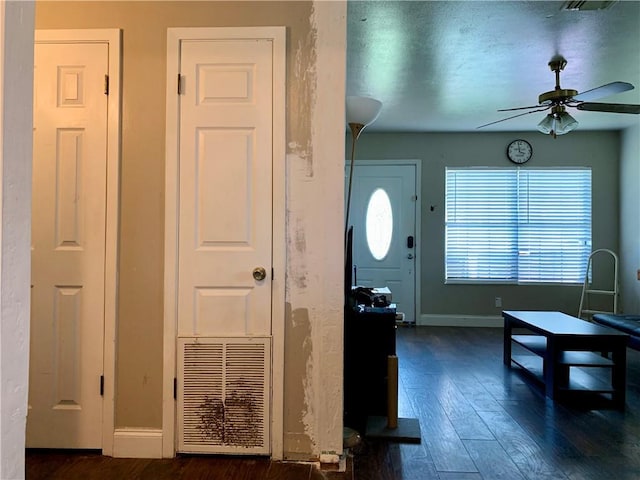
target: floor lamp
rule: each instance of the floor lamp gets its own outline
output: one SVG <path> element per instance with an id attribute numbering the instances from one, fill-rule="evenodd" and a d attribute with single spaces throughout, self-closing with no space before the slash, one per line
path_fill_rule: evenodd
<path id="1" fill-rule="evenodd" d="M 355 151 L 356 144 L 362 130 L 376 120 L 380 112 L 382 105 L 381 101 L 368 97 L 346 96 L 346 120 L 352 134 L 351 160 L 349 172 L 345 218 L 345 246 L 346 248 L 347 235 L 349 224 L 350 209 Z"/>
<path id="2" fill-rule="evenodd" d="M 351 131 L 352 137 L 351 156 L 346 197 L 345 226 L 344 238 L 345 258 L 345 273 L 352 265 L 347 265 L 349 257 L 348 233 L 354 163 L 355 157 L 355 147 L 360 134 L 365 127 L 376 120 L 380 112 L 382 105 L 380 101 L 368 97 L 346 96 L 346 121 Z M 344 427 L 343 434 L 344 446 L 347 448 L 356 446 L 361 440 L 360 434 L 351 428 Z M 350 291 L 351 287 L 345 277 L 345 312 L 348 300 L 347 297 Z"/>
<path id="3" fill-rule="evenodd" d="M 398 406 L 397 402 L 398 390 L 398 357 L 391 354 L 388 358 L 388 405 L 386 417 L 370 416 L 367 421 L 366 430 L 368 437 L 383 439 L 402 442 L 420 443 L 421 438 L 419 420 L 412 418 L 398 418 Z M 347 249 L 348 241 L 349 219 L 356 143 L 363 129 L 376 120 L 383 104 L 379 101 L 368 97 L 347 96 L 346 101 L 346 118 L 352 134 L 351 162 L 349 172 L 345 219 L 345 250 Z M 359 433 L 345 427 L 343 434 L 346 446 L 353 446 L 360 441 Z M 350 268 L 350 264 L 345 267 Z"/>

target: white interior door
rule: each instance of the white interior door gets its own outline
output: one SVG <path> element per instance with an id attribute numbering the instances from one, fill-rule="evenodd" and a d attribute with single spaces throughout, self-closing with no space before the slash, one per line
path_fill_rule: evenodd
<path id="1" fill-rule="evenodd" d="M 397 311 L 405 313 L 405 321 L 415 322 L 416 318 L 416 251 L 417 245 L 415 220 L 416 216 L 416 165 L 379 165 L 356 162 L 353 172 L 350 224 L 354 226 L 353 248 L 354 282 L 358 285 L 370 287 L 388 287 L 392 293 L 392 300 L 397 306 Z"/>
<path id="2" fill-rule="evenodd" d="M 183 94 L 180 101 L 179 224 L 178 335 L 187 336 L 199 335 L 222 336 L 271 335 L 272 174 L 272 44 L 265 40 L 212 40 L 208 41 L 183 41 L 181 49 L 181 73 Z"/>
<path id="3" fill-rule="evenodd" d="M 180 51 L 179 200 L 177 331 L 179 339 L 189 338 L 196 344 L 184 348 L 197 349 L 215 337 L 222 346 L 228 340 L 231 344 L 200 360 L 179 356 L 178 373 L 178 450 L 186 452 L 242 454 L 270 454 L 270 407 L 264 400 L 270 398 L 270 339 L 272 330 L 273 156 L 273 45 L 269 39 L 183 40 Z M 262 337 L 267 343 L 259 357 L 247 364 L 250 347 L 242 339 Z M 221 366 L 212 377 L 211 369 L 193 365 L 203 361 Z M 229 359 L 224 352 L 238 347 L 243 353 L 241 357 Z M 206 420 L 214 415 L 215 428 L 205 428 Z M 230 433 L 244 432 L 237 438 Z M 240 406 L 238 398 L 246 399 Z"/>
<path id="4" fill-rule="evenodd" d="M 107 148 L 107 97 L 105 93 L 105 75 L 108 71 L 108 45 L 104 43 L 82 44 L 39 43 L 35 47 L 33 190 L 32 199 L 32 275 L 29 410 L 27 422 L 27 446 L 43 448 L 102 448 L 102 415 L 101 376 L 103 372 L 106 188 Z"/>

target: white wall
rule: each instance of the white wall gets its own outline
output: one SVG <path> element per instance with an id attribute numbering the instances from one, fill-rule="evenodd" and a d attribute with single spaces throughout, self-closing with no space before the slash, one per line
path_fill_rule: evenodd
<path id="1" fill-rule="evenodd" d="M 24 455 L 28 384 L 30 292 L 30 231 L 32 127 L 34 4 L 28 1 L 4 2 L 0 4 L 0 109 L 2 116 L 0 123 L 0 209 L 1 213 L 0 228 L 0 430 L 0 479 L 5 480 L 24 479 Z"/>
<path id="2" fill-rule="evenodd" d="M 640 314 L 640 282 L 637 278 L 637 272 L 640 267 L 640 127 L 632 127 L 623 132 L 621 138 L 620 193 L 620 255 L 621 305 L 623 313 Z"/>

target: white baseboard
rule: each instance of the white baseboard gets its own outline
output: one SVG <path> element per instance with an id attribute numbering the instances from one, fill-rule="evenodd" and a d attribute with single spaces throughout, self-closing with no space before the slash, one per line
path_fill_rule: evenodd
<path id="1" fill-rule="evenodd" d="M 504 321 L 501 316 L 463 315 L 449 315 L 427 314 L 421 314 L 417 323 L 418 326 L 444 326 L 467 327 L 504 327 Z"/>
<path id="2" fill-rule="evenodd" d="M 162 429 L 126 428 L 121 429 L 116 429 L 114 433 L 113 452 L 113 457 L 120 458 L 162 458 Z"/>

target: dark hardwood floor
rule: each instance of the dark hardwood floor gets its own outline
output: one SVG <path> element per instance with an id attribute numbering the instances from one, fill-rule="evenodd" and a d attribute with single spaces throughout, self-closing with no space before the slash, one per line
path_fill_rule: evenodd
<path id="1" fill-rule="evenodd" d="M 85 452 L 35 451 L 27 450 L 26 479 L 31 480 L 344 480 L 352 478 L 352 472 L 322 471 L 310 464 L 287 462 L 272 462 L 267 458 L 255 458 L 208 456 L 179 456 L 173 459 L 126 459 L 105 457 L 95 453 Z"/>
<path id="2" fill-rule="evenodd" d="M 584 404 L 560 404 L 547 399 L 514 368 L 509 370 L 502 362 L 502 329 L 420 327 L 398 329 L 397 351 L 400 364 L 400 417 L 419 417 L 423 442 L 418 445 L 365 442 L 354 457 L 355 479 L 452 480 L 536 480 L 559 479 L 582 480 L 613 480 L 640 479 L 640 353 L 628 349 L 627 396 L 625 411 L 592 409 Z"/>
<path id="3" fill-rule="evenodd" d="M 502 362 L 502 329 L 471 328 L 419 327 L 398 329 L 397 348 L 400 365 L 399 413 L 401 417 L 419 418 L 423 442 L 419 444 L 399 444 L 366 439 L 350 453 L 352 461 L 346 473 L 320 472 L 310 465 L 271 462 L 267 459 L 188 456 L 168 460 L 116 459 L 83 453 L 28 451 L 26 479 L 186 480 L 211 479 L 238 480 L 318 480 L 323 479 L 392 480 L 545 480 L 549 479 L 582 480 L 640 480 L 640 353 L 628 349 L 627 396 L 625 411 L 591 409 L 587 406 L 556 403 L 546 398 L 514 369 L 508 369 Z"/>

